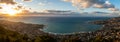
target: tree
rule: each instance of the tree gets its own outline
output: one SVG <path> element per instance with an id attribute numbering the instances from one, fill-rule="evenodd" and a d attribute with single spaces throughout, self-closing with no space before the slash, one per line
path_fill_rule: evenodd
<path id="1" fill-rule="evenodd" d="M 43 36 L 39 36 L 35 38 L 34 42 L 56 42 L 56 38 L 55 40 L 53 37 L 46 35 L 41 35 Z"/>

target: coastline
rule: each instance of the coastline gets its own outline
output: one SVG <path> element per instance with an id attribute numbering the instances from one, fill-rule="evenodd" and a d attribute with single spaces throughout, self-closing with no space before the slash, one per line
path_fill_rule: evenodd
<path id="1" fill-rule="evenodd" d="M 112 18 L 104 21 L 100 20 L 102 21 L 94 21 L 90 23 L 98 25 L 104 25 L 102 27 L 98 27 L 98 28 L 102 28 L 102 29 L 94 31 L 94 32 L 80 33 L 75 33 L 67 35 L 62 35 L 50 33 L 47 33 L 40 30 L 38 29 L 43 29 L 44 25 L 36 24 L 31 24 L 20 22 L 13 22 L 4 20 L 0 20 L 1 24 L 0 22 L 0 25 L 2 25 L 6 28 L 4 29 L 8 29 L 12 31 L 15 31 L 21 34 L 26 34 L 30 37 L 32 37 L 42 35 L 48 35 L 54 38 L 55 39 L 57 39 L 57 41 L 62 42 L 63 41 L 72 38 L 70 39 L 76 38 L 84 42 L 93 41 L 98 37 L 100 37 L 100 38 L 105 40 L 114 39 L 112 40 L 116 39 L 114 40 L 118 39 L 116 40 L 120 41 L 119 38 L 120 40 L 120 30 L 119 32 L 120 28 L 120 23 L 119 25 L 120 21 L 120 17 L 114 17 L 116 18 Z M 10 28 L 11 27 L 13 28 Z"/>
<path id="2" fill-rule="evenodd" d="M 98 27 L 98 28 L 101 28 L 100 30 L 97 30 L 93 32 L 87 32 L 87 33 L 75 33 L 75 34 L 71 34 L 71 35 L 55 35 L 54 37 L 56 38 L 59 38 L 60 40 L 66 39 L 66 40 L 69 39 L 70 37 L 71 39 L 76 38 L 82 41 L 82 42 L 97 42 L 97 41 L 95 41 L 96 39 L 99 38 L 99 40 L 103 40 L 101 42 L 111 42 L 112 41 L 112 42 L 115 42 L 116 41 L 116 42 L 119 42 L 120 41 L 120 17 L 111 18 L 111 19 L 105 20 L 105 21 L 101 20 L 101 21 L 94 21 L 90 23 L 92 23 L 97 25 L 104 25 L 102 27 Z M 111 38 L 111 41 L 110 41 Z M 59 41 L 59 40 L 58 40 Z M 98 42 L 99 42 L 99 41 Z"/>
<path id="3" fill-rule="evenodd" d="M 41 34 L 45 34 L 46 33 L 42 33 L 44 32 L 39 30 L 39 29 L 43 29 L 44 25 L 42 24 L 34 24 L 21 22 L 14 22 L 6 20 L 0 20 L 0 25 L 4 27 L 5 29 L 17 32 L 21 34 L 26 34 L 30 36 L 31 37 L 32 36 L 36 36 Z"/>

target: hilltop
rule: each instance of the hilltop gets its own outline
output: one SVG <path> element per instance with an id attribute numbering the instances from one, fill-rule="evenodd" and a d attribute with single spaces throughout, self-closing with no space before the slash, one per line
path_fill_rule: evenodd
<path id="1" fill-rule="evenodd" d="M 43 34 L 43 32 L 39 30 L 42 29 L 43 29 L 44 25 L 42 24 L 33 24 L 20 22 L 13 22 L 5 20 L 0 20 L 0 25 L 4 27 L 5 29 L 17 32 L 21 34 L 26 34 L 30 36 L 34 36 L 38 35 Z"/>

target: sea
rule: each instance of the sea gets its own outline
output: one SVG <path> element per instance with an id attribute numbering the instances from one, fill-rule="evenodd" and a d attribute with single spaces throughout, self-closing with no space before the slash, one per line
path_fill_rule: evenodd
<path id="1" fill-rule="evenodd" d="M 12 21 L 18 22 L 22 22 L 36 24 L 41 24 L 45 25 L 44 29 L 41 29 L 45 32 L 54 33 L 62 34 L 60 33 L 71 33 L 84 32 L 91 32 L 101 29 L 101 25 L 98 25 L 87 23 L 90 22 L 98 20 L 106 20 L 110 18 L 111 17 L 47 17 L 33 16 L 28 17 L 30 16 L 25 16 L 23 17 L 15 17 L 3 18 L 1 19 Z"/>

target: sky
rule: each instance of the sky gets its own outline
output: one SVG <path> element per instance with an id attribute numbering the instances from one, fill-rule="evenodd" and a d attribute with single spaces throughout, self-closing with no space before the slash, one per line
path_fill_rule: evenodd
<path id="1" fill-rule="evenodd" d="M 91 7 L 84 8 L 84 10 L 80 10 L 83 9 L 83 8 L 79 9 L 74 6 L 73 6 L 74 3 L 70 2 L 70 0 L 67 2 L 65 0 L 33 0 L 29 2 L 24 2 L 20 0 L 15 0 L 16 2 L 24 4 L 26 7 L 32 8 L 33 10 L 35 10 L 35 11 L 41 11 L 41 10 L 73 10 L 73 11 L 78 11 L 78 12 L 92 12 L 92 11 L 103 11 L 103 12 L 108 12 L 109 10 L 105 9 L 104 8 L 102 9 L 102 8 L 93 8 L 92 6 Z M 120 4 L 120 0 L 108 0 L 109 2 L 110 3 L 113 4 L 115 6 L 115 8 L 120 9 L 120 5 L 119 4 Z M 79 3 L 79 2 L 75 2 L 75 3 Z M 76 1 L 79 1 L 79 0 Z M 94 1 L 94 0 L 93 0 Z M 107 0 L 106 0 L 107 1 Z M 91 2 L 92 3 L 92 2 Z"/>
<path id="2" fill-rule="evenodd" d="M 9 12 L 7 13 L 11 13 L 13 12 L 5 11 L 8 9 L 15 12 L 14 10 L 17 10 L 18 13 L 18 11 L 27 12 L 44 12 L 45 10 L 49 10 L 50 12 L 50 10 L 55 12 L 62 11 L 60 12 L 69 11 L 74 11 L 79 13 L 86 12 L 108 12 L 109 13 L 114 12 L 119 13 L 120 11 L 119 12 L 120 7 L 119 3 L 120 5 L 120 0 L 0 0 L 0 11 L 3 11 L 3 13 Z M 14 9 L 9 9 L 12 8 Z M 8 8 L 9 7 L 11 8 Z"/>
<path id="3" fill-rule="evenodd" d="M 18 2 L 24 4 L 26 7 L 33 8 L 31 9 L 39 11 L 44 10 L 75 10 L 77 9 L 70 4 L 72 3 L 68 3 L 61 0 L 32 0 L 32 2 L 24 2 L 20 0 L 15 0 Z"/>

